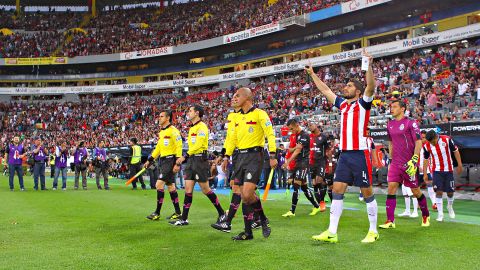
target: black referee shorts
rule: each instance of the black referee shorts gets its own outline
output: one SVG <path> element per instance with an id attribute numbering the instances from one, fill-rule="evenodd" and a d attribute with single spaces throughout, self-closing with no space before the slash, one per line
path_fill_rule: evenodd
<path id="1" fill-rule="evenodd" d="M 208 159 L 204 156 L 190 156 L 187 161 L 186 164 L 184 172 L 185 176 L 185 180 L 195 180 L 193 181 L 204 183 L 202 182 L 207 182 L 210 175 L 210 167 L 208 161 Z"/>
<path id="2" fill-rule="evenodd" d="M 159 180 L 161 180 L 168 184 L 174 184 L 175 182 L 175 173 L 173 172 L 173 168 L 175 164 L 176 159 L 174 155 L 170 157 L 164 158 L 160 158 L 159 175 Z"/>
<path id="3" fill-rule="evenodd" d="M 248 153 L 238 153 L 234 163 L 234 166 L 232 175 L 235 185 L 242 186 L 244 182 L 248 182 L 256 184 L 259 182 L 262 172 L 264 160 L 263 159 L 263 152 L 250 152 Z"/>

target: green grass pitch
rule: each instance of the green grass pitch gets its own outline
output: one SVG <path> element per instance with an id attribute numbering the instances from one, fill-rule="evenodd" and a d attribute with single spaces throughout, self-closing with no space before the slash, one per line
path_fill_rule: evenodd
<path id="1" fill-rule="evenodd" d="M 280 216 L 290 208 L 289 199 L 282 193 L 272 193 L 264 207 L 272 226 L 272 236 L 264 240 L 260 231 L 255 231 L 255 240 L 245 242 L 234 242 L 229 238 L 243 229 L 243 220 L 240 213 L 235 217 L 231 234 L 216 231 L 209 226 L 216 220 L 216 211 L 205 196 L 199 192 L 195 191 L 189 219 L 190 225 L 186 227 L 173 227 L 164 219 L 174 211 L 167 193 L 160 221 L 154 222 L 144 219 L 154 208 L 156 197 L 154 190 L 130 190 L 118 180 L 111 180 L 112 191 L 97 191 L 93 182 L 89 179 L 89 191 L 75 191 L 70 177 L 67 191 L 51 191 L 51 179 L 47 178 L 48 191 L 34 191 L 32 177 L 25 177 L 27 192 L 18 192 L 18 181 L 15 177 L 16 191 L 9 191 L 7 177 L 0 175 L 0 269 L 232 269 L 454 269 L 479 269 L 478 256 L 480 249 L 480 202 L 456 200 L 454 205 L 457 215 L 456 222 L 450 222 L 446 212 L 444 223 L 435 222 L 436 213 L 432 212 L 431 228 L 420 228 L 420 219 L 396 218 L 397 229 L 380 232 L 380 240 L 372 244 L 360 244 L 368 229 L 368 221 L 364 203 L 358 201 L 355 194 L 347 194 L 339 229 L 339 244 L 325 244 L 312 241 L 310 237 L 327 229 L 329 217 L 328 211 L 313 217 L 307 216 L 311 209 L 302 194 L 295 218 L 285 219 Z M 385 196 L 377 196 L 379 207 L 379 224 L 385 221 Z M 220 195 L 221 204 L 227 209 L 229 203 L 229 195 Z M 399 197 L 396 214 L 403 210 L 403 199 Z M 183 191 L 179 191 L 181 206 L 183 201 Z"/>

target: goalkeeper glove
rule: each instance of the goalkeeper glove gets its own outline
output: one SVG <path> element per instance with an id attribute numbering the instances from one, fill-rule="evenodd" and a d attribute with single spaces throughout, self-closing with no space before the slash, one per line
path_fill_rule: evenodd
<path id="1" fill-rule="evenodd" d="M 416 174 L 417 170 L 417 165 L 416 167 L 419 158 L 418 155 L 414 155 L 405 165 L 405 172 L 410 176 L 412 176 Z"/>

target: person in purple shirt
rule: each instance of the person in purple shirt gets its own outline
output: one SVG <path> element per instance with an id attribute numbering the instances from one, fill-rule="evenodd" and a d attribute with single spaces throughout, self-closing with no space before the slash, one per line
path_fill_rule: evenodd
<path id="1" fill-rule="evenodd" d="M 57 189 L 59 175 L 62 174 L 62 190 L 66 190 L 67 171 L 68 149 L 65 141 L 60 141 L 60 146 L 56 146 L 55 155 L 56 156 L 55 161 L 55 172 L 53 184 L 53 190 Z"/>
<path id="2" fill-rule="evenodd" d="M 9 174 L 9 182 L 10 190 L 13 191 L 14 189 L 14 182 L 13 182 L 15 173 L 16 171 L 19 178 L 19 183 L 21 191 L 25 191 L 23 177 L 23 173 L 22 160 L 26 155 L 25 151 L 23 144 L 20 144 L 20 138 L 17 136 L 15 136 L 12 142 L 5 151 L 4 160 L 8 160 Z"/>
<path id="3" fill-rule="evenodd" d="M 100 176 L 102 175 L 104 179 L 104 186 L 105 190 L 109 190 L 110 189 L 108 183 L 108 164 L 107 159 L 106 150 L 103 148 L 105 144 L 103 140 L 101 140 L 98 145 L 99 146 L 94 149 L 93 157 L 94 156 L 95 171 L 97 188 L 101 191 L 102 188 L 100 184 Z"/>
<path id="4" fill-rule="evenodd" d="M 47 190 L 45 186 L 45 163 L 47 156 L 47 149 L 42 145 L 42 141 L 40 137 L 35 137 L 34 139 L 34 143 L 31 148 L 31 152 L 33 156 L 34 162 L 33 170 L 34 180 L 34 189 L 38 191 L 38 181 L 40 177 L 41 190 Z"/>
<path id="5" fill-rule="evenodd" d="M 400 100 L 396 100 L 391 103 L 391 113 L 394 119 L 390 121 L 387 126 L 387 132 L 389 140 L 389 150 L 392 160 L 387 176 L 388 186 L 388 193 L 386 203 L 387 221 L 378 227 L 385 229 L 395 228 L 394 217 L 394 213 L 396 206 L 396 193 L 400 183 L 411 189 L 413 194 L 417 199 L 422 213 L 422 227 L 426 227 L 430 226 L 430 218 L 426 198 L 420 190 L 418 183 L 418 175 L 417 164 L 422 144 L 419 128 L 416 121 L 405 116 L 406 104 Z"/>
<path id="6" fill-rule="evenodd" d="M 87 165 L 86 161 L 88 157 L 88 153 L 86 147 L 84 147 L 84 141 L 80 141 L 79 143 L 72 151 L 74 157 L 74 161 L 75 179 L 74 189 L 77 190 L 79 186 L 79 177 L 81 172 L 82 178 L 82 184 L 83 190 L 87 190 L 87 181 L 86 177 Z"/>

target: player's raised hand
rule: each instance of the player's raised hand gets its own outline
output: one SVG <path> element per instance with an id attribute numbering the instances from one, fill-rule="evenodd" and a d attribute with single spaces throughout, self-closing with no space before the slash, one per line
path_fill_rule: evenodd
<path id="1" fill-rule="evenodd" d="M 372 55 L 367 52 L 365 48 L 363 48 L 362 53 L 362 55 L 368 57 L 369 61 L 369 63 L 372 63 L 373 58 Z"/>
<path id="2" fill-rule="evenodd" d="M 314 71 L 311 63 L 310 61 L 304 66 L 304 70 L 308 75 L 312 76 L 310 75 L 314 74 Z"/>

